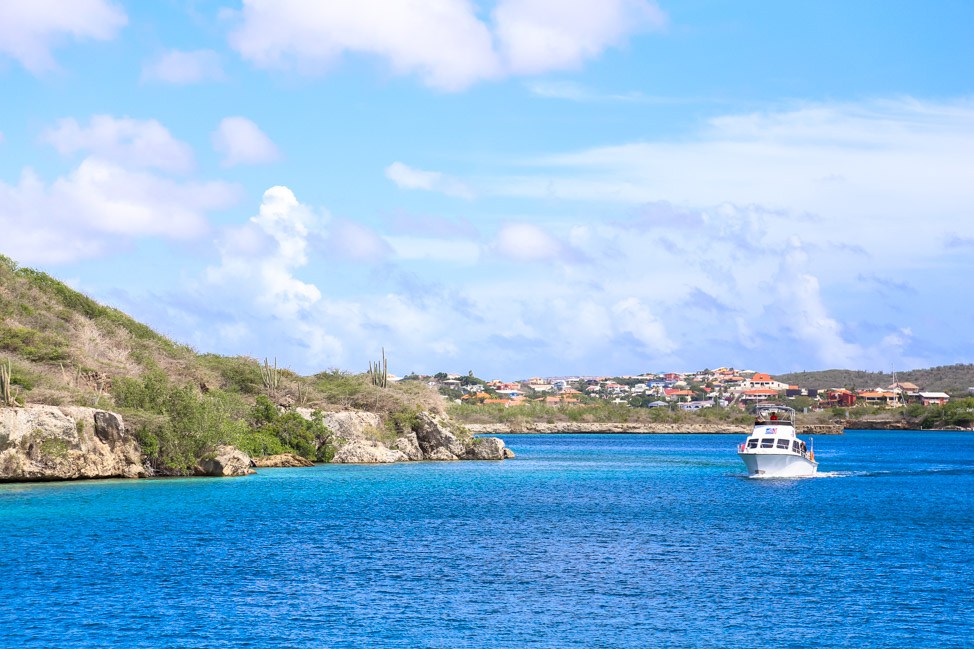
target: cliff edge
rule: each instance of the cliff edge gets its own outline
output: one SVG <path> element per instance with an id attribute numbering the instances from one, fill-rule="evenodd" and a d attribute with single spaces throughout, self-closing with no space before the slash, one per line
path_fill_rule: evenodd
<path id="1" fill-rule="evenodd" d="M 80 407 L 64 407 L 30 404 L 23 407 L 0 407 L 0 481 L 33 481 L 105 478 L 133 478 L 146 476 L 139 444 L 126 430 L 120 415 L 102 410 Z"/>

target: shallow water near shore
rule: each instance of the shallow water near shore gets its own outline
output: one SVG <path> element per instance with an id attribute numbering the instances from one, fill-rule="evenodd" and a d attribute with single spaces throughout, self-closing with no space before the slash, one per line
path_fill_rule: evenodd
<path id="1" fill-rule="evenodd" d="M 749 480 L 735 451 L 738 440 L 728 435 L 519 435 L 506 438 L 518 459 L 505 461 L 267 469 L 247 478 L 85 482 L 0 486 L 0 646 L 7 647 L 308 647 L 365 646 L 426 647 L 745 647 L 820 647 L 903 646 L 974 647 L 974 433 L 854 431 L 815 441 L 823 479 Z"/>

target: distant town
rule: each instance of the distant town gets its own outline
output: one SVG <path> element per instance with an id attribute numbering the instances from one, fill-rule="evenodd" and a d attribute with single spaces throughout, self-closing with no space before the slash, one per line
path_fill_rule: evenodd
<path id="1" fill-rule="evenodd" d="M 896 381 L 889 385 L 859 389 L 820 386 L 814 387 L 792 385 L 777 380 L 767 373 L 729 368 L 686 373 L 673 372 L 614 377 L 592 376 L 537 377 L 513 381 L 480 379 L 470 372 L 466 375 L 441 372 L 431 376 L 413 374 L 389 379 L 423 381 L 458 404 L 496 404 L 506 407 L 516 407 L 538 402 L 553 406 L 570 406 L 605 401 L 637 408 L 663 408 L 693 411 L 714 407 L 747 409 L 748 404 L 760 402 L 784 402 L 806 411 L 863 406 L 894 408 L 915 404 L 921 406 L 946 405 L 952 396 L 943 391 L 926 391 L 913 383 Z"/>

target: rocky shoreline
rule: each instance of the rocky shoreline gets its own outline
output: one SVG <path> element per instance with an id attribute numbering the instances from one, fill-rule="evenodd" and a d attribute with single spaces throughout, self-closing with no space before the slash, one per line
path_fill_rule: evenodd
<path id="1" fill-rule="evenodd" d="M 650 423 L 646 422 L 632 423 L 534 422 L 512 422 L 514 423 L 465 424 L 466 428 L 476 435 L 547 434 L 740 434 L 749 435 L 754 425 L 722 422 L 704 423 Z M 800 435 L 842 435 L 844 430 L 842 424 L 824 424 L 806 425 L 798 424 L 795 431 Z"/>
<path id="2" fill-rule="evenodd" d="M 19 482 L 117 478 L 143 478 L 152 476 L 135 435 L 127 429 L 120 414 L 91 408 L 28 404 L 22 407 L 0 407 L 0 482 Z M 377 414 L 358 411 L 324 412 L 323 421 L 332 434 L 328 442 L 338 448 L 332 462 L 370 464 L 418 461 L 499 460 L 515 457 L 499 438 L 478 437 L 445 417 L 423 412 L 418 414 L 411 430 L 396 436 L 389 445 L 381 441 L 382 421 Z M 222 477 L 252 474 L 256 468 L 313 466 L 309 460 L 293 454 L 254 458 L 232 446 L 221 444 L 200 459 L 193 475 Z M 300 415 L 311 418 L 311 410 L 297 409 Z"/>

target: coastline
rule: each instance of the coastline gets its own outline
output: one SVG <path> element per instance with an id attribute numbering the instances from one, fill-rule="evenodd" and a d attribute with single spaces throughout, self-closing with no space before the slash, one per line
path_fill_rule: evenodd
<path id="1" fill-rule="evenodd" d="M 509 422 L 511 423 L 463 424 L 474 435 L 550 434 L 732 434 L 749 435 L 753 428 L 753 424 L 713 423 L 662 423 L 640 422 L 636 423 L 532 422 Z M 842 435 L 844 428 L 839 424 L 808 425 L 798 424 L 795 429 L 798 435 Z"/>

